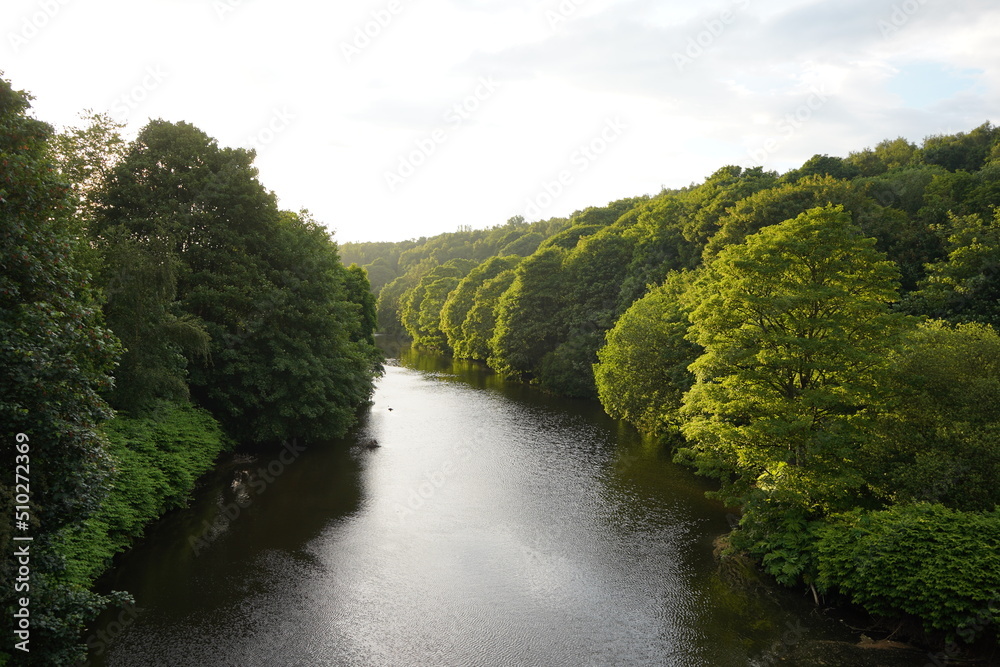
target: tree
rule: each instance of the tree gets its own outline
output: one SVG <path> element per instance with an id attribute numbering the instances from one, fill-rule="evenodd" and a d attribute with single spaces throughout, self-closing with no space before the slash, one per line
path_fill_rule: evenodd
<path id="1" fill-rule="evenodd" d="M 521 257 L 510 255 L 492 257 L 470 271 L 449 295 L 441 311 L 440 328 L 447 338 L 447 345 L 454 350 L 455 357 L 463 357 L 468 351 L 464 344 L 463 325 L 476 302 L 476 296 L 480 287 L 489 280 L 506 271 L 513 269 L 521 261 Z"/>
<path id="2" fill-rule="evenodd" d="M 354 264 L 346 268 L 344 275 L 345 287 L 347 299 L 358 306 L 360 317 L 356 319 L 358 326 L 351 334 L 351 340 L 355 342 L 363 341 L 374 347 L 374 332 L 377 328 L 377 320 L 376 299 L 368 279 L 367 270 Z"/>
<path id="3" fill-rule="evenodd" d="M 219 147 L 214 139 L 189 124 L 153 121 L 143 129 L 102 190 L 94 230 L 100 243 L 126 238 L 138 248 L 167 248 L 165 262 L 177 264 L 177 312 L 201 323 L 211 339 L 208 360 L 189 353 L 189 375 L 193 398 L 217 416 L 232 436 L 252 443 L 297 437 L 317 439 L 340 435 L 355 421 L 355 408 L 369 398 L 378 362 L 365 321 L 363 292 L 368 290 L 365 279 L 344 269 L 328 231 L 305 213 L 279 212 L 274 196 L 257 181 L 252 152 Z"/>
<path id="4" fill-rule="evenodd" d="M 564 395 L 585 398 L 597 397 L 593 374 L 593 364 L 597 362 L 597 350 L 603 344 L 605 332 L 613 326 L 616 317 L 621 286 L 633 255 L 634 245 L 632 239 L 625 237 L 619 228 L 613 225 L 580 240 L 575 248 L 570 251 L 563 262 L 562 269 L 566 291 L 557 308 L 548 313 L 549 322 L 558 322 L 565 335 L 556 346 L 544 356 L 539 365 L 537 374 L 541 384 L 548 389 Z"/>
<path id="5" fill-rule="evenodd" d="M 923 145 L 922 158 L 925 163 L 940 165 L 951 171 L 963 170 L 970 172 L 979 170 L 990 156 L 992 148 L 1000 141 L 1000 129 L 988 122 L 968 133 L 962 132 L 952 135 L 937 135 L 926 138 Z"/>
<path id="6" fill-rule="evenodd" d="M 835 204 L 843 205 L 857 223 L 861 224 L 861 216 L 875 204 L 849 181 L 840 180 L 827 176 L 807 176 L 794 183 L 787 183 L 765 190 L 758 191 L 735 204 L 719 221 L 719 230 L 708 242 L 705 248 L 704 259 L 709 262 L 727 245 L 740 243 L 748 236 L 766 227 L 792 218 L 814 207 Z"/>
<path id="7" fill-rule="evenodd" d="M 913 314 L 924 314 L 957 322 L 980 321 L 1000 328 L 1000 210 L 992 221 L 984 222 L 978 215 L 962 216 L 950 215 L 946 241 L 947 257 L 927 266 L 927 276 L 919 285 L 919 290 L 908 295 L 903 304 L 904 308 Z"/>
<path id="8" fill-rule="evenodd" d="M 700 348 L 686 338 L 689 329 L 688 310 L 683 297 L 691 285 L 693 273 L 671 273 L 662 285 L 655 287 L 626 311 L 606 336 L 606 345 L 598 351 L 599 362 L 594 368 L 599 398 L 606 412 L 612 417 L 629 421 L 646 433 L 661 434 L 679 427 L 682 397 L 694 381 L 687 367 L 697 359 Z"/>
<path id="9" fill-rule="evenodd" d="M 456 343 L 454 352 L 457 357 L 486 361 L 492 354 L 491 342 L 495 334 L 497 308 L 500 298 L 513 284 L 516 274 L 512 268 L 481 284 L 474 295 L 474 304 L 462 324 L 460 338 Z"/>
<path id="10" fill-rule="evenodd" d="M 105 311 L 108 325 L 125 346 L 115 377 L 116 385 L 107 398 L 115 408 L 136 416 L 150 409 L 160 400 L 185 401 L 189 396 L 187 381 L 187 361 L 185 354 L 207 358 L 210 350 L 210 336 L 198 318 L 182 312 L 176 298 L 176 274 L 179 267 L 179 260 L 160 239 L 151 239 L 144 242 L 119 233 L 105 235 L 99 247 L 102 261 L 102 282 L 106 296 Z"/>
<path id="11" fill-rule="evenodd" d="M 916 145 L 902 137 L 898 137 L 893 140 L 886 139 L 877 144 L 874 153 L 883 163 L 889 170 L 899 167 L 905 167 L 910 166 L 918 162 L 919 150 Z"/>
<path id="12" fill-rule="evenodd" d="M 382 333 L 395 336 L 405 335 L 406 330 L 402 320 L 402 312 L 405 299 L 419 280 L 419 275 L 408 273 L 399 276 L 389 282 L 380 290 L 376 303 L 376 317 L 378 325 L 377 329 Z"/>
<path id="13" fill-rule="evenodd" d="M 886 371 L 883 393 L 888 400 L 879 414 L 864 452 L 867 483 L 881 499 L 897 504 L 915 502 L 941 503 L 953 509 L 988 512 L 1000 504 L 1000 336 L 989 326 L 976 323 L 952 325 L 939 321 L 930 321 L 911 332 L 902 348 L 892 356 Z"/>
<path id="14" fill-rule="evenodd" d="M 817 154 L 805 162 L 802 167 L 788 172 L 782 177 L 782 181 L 793 183 L 807 176 L 828 176 L 838 179 L 850 180 L 860 175 L 860 170 L 852 161 L 826 155 Z"/>
<path id="15" fill-rule="evenodd" d="M 684 238 L 697 248 L 697 254 L 688 257 L 689 263 L 678 268 L 692 268 L 701 257 L 701 252 L 709 240 L 717 231 L 731 208 L 741 201 L 759 192 L 776 186 L 778 179 L 777 172 L 765 171 L 760 167 L 745 169 L 737 166 L 729 165 L 716 171 L 699 186 L 687 189 L 677 194 L 684 206 L 683 228 Z"/>
<path id="16" fill-rule="evenodd" d="M 53 136 L 53 147 L 61 172 L 68 182 L 72 184 L 72 189 L 79 206 L 77 217 L 85 222 L 93 218 L 96 192 L 104 186 L 115 165 L 123 159 L 128 146 L 119 133 L 126 127 L 124 123 L 118 122 L 106 114 L 88 111 L 81 117 L 87 124 L 83 127 L 70 127 Z"/>
<path id="17" fill-rule="evenodd" d="M 880 401 L 878 388 L 889 350 L 896 344 L 908 320 L 888 310 L 897 295 L 898 269 L 874 248 L 875 239 L 865 238 L 842 207 L 821 207 L 753 234 L 743 244 L 726 247 L 712 264 L 691 302 L 692 339 L 706 350 L 691 367 L 697 381 L 685 397 L 683 411 L 688 420 L 682 430 L 692 443 L 686 453 L 703 472 L 723 478 L 723 495 L 740 503 L 759 493 L 810 509 L 828 510 L 848 504 L 862 486 L 863 476 L 858 467 L 858 452 L 866 408 Z"/>
<path id="18" fill-rule="evenodd" d="M 448 350 L 447 338 L 441 328 L 442 310 L 450 293 L 457 287 L 459 283 L 476 265 L 474 261 L 463 259 L 452 259 L 445 263 L 435 267 L 425 274 L 414 287 L 400 298 L 401 308 L 400 313 L 402 322 L 415 345 L 431 350 L 443 352 Z"/>
<path id="19" fill-rule="evenodd" d="M 0 79 L 0 267 L 0 421 L 6 429 L 1 448 L 4 461 L 26 465 L 21 472 L 30 477 L 30 516 L 18 534 L 31 536 L 31 654 L 18 654 L 33 664 L 68 664 L 80 657 L 77 636 L 83 624 L 95 617 L 107 600 L 88 591 L 62 585 L 65 564 L 54 546 L 63 530 L 85 519 L 95 510 L 106 489 L 103 482 L 110 468 L 104 441 L 97 428 L 112 412 L 99 394 L 112 386 L 110 374 L 121 346 L 103 323 L 87 277 L 74 263 L 73 250 L 77 225 L 70 217 L 76 208 L 68 184 L 59 178 L 50 145 L 52 127 L 28 116 L 29 97 Z M 11 521 L 0 522 L 0 548 L 4 549 L 0 577 L 6 583 L 1 597 L 5 618 L 13 618 L 15 568 Z M 14 469 L 0 481 L 0 504 L 6 517 L 14 517 Z M 7 629 L 4 652 L 15 645 L 11 629 Z"/>
<path id="20" fill-rule="evenodd" d="M 222 310 L 227 304 L 226 286 L 217 293 L 205 292 L 207 306 L 221 309 L 210 319 L 222 344 L 213 349 L 213 365 L 198 368 L 197 384 L 206 405 L 223 415 L 233 434 L 247 442 L 270 442 L 299 437 L 311 441 L 340 437 L 356 422 L 358 408 L 371 398 L 374 376 L 380 372 L 380 356 L 370 342 L 370 331 L 363 322 L 363 305 L 350 300 L 348 282 L 362 281 L 353 288 L 368 293 L 367 281 L 342 266 L 329 231 L 306 214 L 283 213 L 268 259 L 269 266 L 258 309 L 241 321 L 227 321 Z"/>
<path id="21" fill-rule="evenodd" d="M 488 364 L 501 375 L 535 377 L 544 356 L 553 350 L 565 338 L 565 330 L 561 322 L 553 319 L 553 313 L 558 313 L 564 304 L 567 288 L 561 265 L 567 252 L 560 247 L 553 245 L 541 249 L 518 265 L 513 283 L 498 302 L 494 336 L 490 345 L 492 352 Z"/>
<path id="22" fill-rule="evenodd" d="M 397 272 L 393 267 L 389 266 L 387 261 L 383 258 L 379 257 L 369 264 L 364 265 L 364 269 L 371 285 L 373 294 L 377 296 L 380 292 L 382 288 L 397 277 Z"/>

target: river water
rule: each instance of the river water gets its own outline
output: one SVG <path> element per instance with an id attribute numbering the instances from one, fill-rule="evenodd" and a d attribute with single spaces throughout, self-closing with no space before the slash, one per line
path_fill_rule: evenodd
<path id="1" fill-rule="evenodd" d="M 848 638 L 836 624 L 821 617 L 800 594 L 751 585 L 721 571 L 712 554 L 714 538 L 727 531 L 727 510 L 703 496 L 709 486 L 627 426 L 606 417 L 597 403 L 557 399 L 527 386 L 504 383 L 478 365 L 404 351 L 380 380 L 370 413 L 348 440 L 231 457 L 199 489 L 189 508 L 170 514 L 151 528 L 142 544 L 120 559 L 101 586 L 133 592 L 138 607 L 105 614 L 90 637 L 93 665 L 341 665 L 358 667 L 425 665 L 555 666 L 614 665 L 742 666 L 776 664 L 775 657 L 802 641 Z"/>

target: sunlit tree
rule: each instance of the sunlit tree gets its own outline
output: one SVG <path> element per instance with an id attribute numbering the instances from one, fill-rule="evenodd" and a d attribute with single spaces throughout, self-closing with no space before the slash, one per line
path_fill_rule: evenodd
<path id="1" fill-rule="evenodd" d="M 879 401 L 879 380 L 887 361 L 886 351 L 895 345 L 908 320 L 888 309 L 896 297 L 899 270 L 874 248 L 874 240 L 864 237 L 841 206 L 817 208 L 749 236 L 743 244 L 727 246 L 712 263 L 691 303 L 692 339 L 706 350 L 691 367 L 697 381 L 685 397 L 683 433 L 692 441 L 688 453 L 703 472 L 717 474 L 724 481 L 724 496 L 743 502 L 754 490 L 785 498 L 809 507 L 838 507 L 862 486 L 863 477 L 857 463 L 865 409 Z"/>

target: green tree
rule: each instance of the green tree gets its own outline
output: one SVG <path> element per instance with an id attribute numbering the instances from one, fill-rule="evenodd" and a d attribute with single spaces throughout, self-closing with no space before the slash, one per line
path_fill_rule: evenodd
<path id="1" fill-rule="evenodd" d="M 644 432 L 659 434 L 678 428 L 681 422 L 679 413 L 684 393 L 691 387 L 694 377 L 687 369 L 698 357 L 700 348 L 686 338 L 689 329 L 688 312 L 684 295 L 691 285 L 693 273 L 670 273 L 662 285 L 655 287 L 626 311 L 606 336 L 606 345 L 598 351 L 599 362 L 594 368 L 599 398 L 606 412 L 614 418 L 627 420 Z"/>
<path id="2" fill-rule="evenodd" d="M 718 254 L 692 302 L 692 339 L 706 350 L 691 367 L 697 381 L 685 397 L 683 410 L 688 420 L 682 430 L 692 443 L 686 453 L 703 472 L 723 478 L 725 497 L 742 502 L 759 493 L 812 510 L 844 507 L 855 498 L 863 483 L 858 457 L 866 409 L 880 400 L 878 388 L 888 354 L 907 324 L 904 316 L 888 311 L 897 294 L 898 269 L 874 248 L 874 239 L 864 237 L 841 206 L 812 209 L 794 219 L 764 229 Z"/>
<path id="3" fill-rule="evenodd" d="M 510 269 L 481 284 L 474 295 L 474 303 L 462 324 L 460 338 L 456 344 L 454 352 L 457 357 L 486 361 L 492 354 L 491 342 L 495 336 L 496 320 L 496 313 L 500 299 L 513 283 L 516 275 L 515 269 Z"/>
<path id="4" fill-rule="evenodd" d="M 401 297 L 401 320 L 415 345 L 431 350 L 443 352 L 448 350 L 447 338 L 441 328 L 442 311 L 449 295 L 469 272 L 476 267 L 476 262 L 464 259 L 453 259 L 432 269 L 421 278 L 414 288 Z"/>
<path id="5" fill-rule="evenodd" d="M 621 287 L 634 251 L 634 242 L 613 225 L 580 240 L 575 248 L 568 253 L 562 264 L 563 281 L 567 289 L 557 308 L 547 314 L 549 323 L 558 322 L 565 334 L 556 347 L 545 355 L 539 365 L 537 374 L 541 384 L 548 389 L 567 396 L 588 398 L 597 397 L 592 368 L 597 361 L 597 351 L 604 341 L 604 334 L 615 322 Z"/>
<path id="6" fill-rule="evenodd" d="M 104 325 L 86 275 L 75 266 L 73 250 L 77 225 L 69 216 L 77 209 L 68 184 L 59 178 L 50 144 L 52 127 L 29 116 L 30 98 L 0 78 L 0 267 L 0 423 L 4 424 L 3 461 L 22 464 L 30 479 L 31 510 L 25 535 L 31 535 L 31 653 L 17 653 L 23 664 L 71 664 L 80 654 L 77 637 L 83 625 L 94 617 L 107 600 L 65 582 L 65 563 L 55 547 L 61 532 L 92 514 L 106 491 L 103 481 L 109 468 L 105 442 L 97 428 L 112 412 L 99 394 L 112 386 L 110 374 L 121 347 Z M 1 596 L 4 618 L 13 618 L 15 570 L 11 520 L 0 522 L 0 547 L 3 551 L 0 579 L 5 582 Z M 6 517 L 14 517 L 14 469 L 0 481 L 0 505 Z M 2 651 L 14 650 L 13 624 L 8 624 Z"/>
<path id="7" fill-rule="evenodd" d="M 232 430 L 241 440 L 263 442 L 300 438 L 311 441 L 340 437 L 356 422 L 358 408 L 371 398 L 374 377 L 380 372 L 380 356 L 370 342 L 371 330 L 366 328 L 362 304 L 352 301 L 350 282 L 357 281 L 353 289 L 367 295 L 369 286 L 363 276 L 343 267 L 329 230 L 306 214 L 283 213 L 278 234 L 268 257 L 270 283 L 258 310 L 243 322 L 224 322 L 219 335 L 227 343 L 213 354 L 214 363 L 199 384 L 210 407 L 224 412 L 230 425 L 238 419 L 241 426 Z M 226 305 L 224 293 L 217 302 Z"/>
<path id="8" fill-rule="evenodd" d="M 478 290 L 487 281 L 506 271 L 513 269 L 521 261 L 521 257 L 513 255 L 492 257 L 470 271 L 449 295 L 441 311 L 440 328 L 447 338 L 447 345 L 454 351 L 455 356 L 462 357 L 468 350 L 464 344 L 463 325 L 470 311 L 474 307 Z"/>
<path id="9" fill-rule="evenodd" d="M 515 255 L 523 257 L 534 253 L 540 245 L 546 238 L 544 234 L 536 231 L 524 234 L 519 236 L 508 243 L 499 247 L 498 255 Z"/>
<path id="10" fill-rule="evenodd" d="M 536 377 L 543 357 L 565 339 L 565 330 L 560 321 L 553 319 L 553 314 L 559 312 L 564 304 L 567 287 L 561 265 L 567 252 L 556 244 L 541 249 L 518 265 L 512 285 L 503 295 L 497 304 L 495 333 L 490 345 L 492 353 L 487 363 L 503 376 Z"/>
<path id="11" fill-rule="evenodd" d="M 812 208 L 828 205 L 842 205 L 852 216 L 855 223 L 862 224 L 861 215 L 873 207 L 874 202 L 849 181 L 835 179 L 829 176 L 814 176 L 805 177 L 794 183 L 787 183 L 768 189 L 759 191 L 735 204 L 718 222 L 719 230 L 708 242 L 705 249 L 705 260 L 710 261 L 727 245 L 740 243 L 748 236 L 767 226 L 774 225 L 793 218 Z"/>
<path id="12" fill-rule="evenodd" d="M 635 247 L 631 261 L 622 280 L 617 311 L 621 314 L 635 301 L 644 295 L 649 285 L 661 283 L 671 270 L 693 269 L 700 264 L 704 247 L 708 241 L 717 231 L 728 210 L 752 194 L 774 186 L 778 175 L 758 168 L 745 169 L 735 166 L 728 166 L 716 171 L 700 185 L 678 191 L 665 191 L 650 200 L 639 205 L 618 220 L 614 226 L 622 228 L 622 234 L 632 240 Z"/>
<path id="13" fill-rule="evenodd" d="M 683 235 L 690 247 L 679 246 L 677 250 L 678 256 L 682 261 L 669 267 L 673 269 L 694 268 L 700 261 L 705 246 L 727 218 L 729 210 L 741 201 L 759 192 L 776 186 L 778 179 L 776 172 L 766 171 L 759 167 L 748 169 L 730 165 L 716 171 L 699 186 L 687 189 L 676 194 L 685 209 L 682 220 Z"/>
<path id="14" fill-rule="evenodd" d="M 865 449 L 866 482 L 880 498 L 893 503 L 930 502 L 965 511 L 990 511 L 1000 504 L 1000 336 L 989 326 L 977 323 L 952 325 L 932 320 L 911 332 L 902 348 L 892 356 L 885 373 L 883 393 L 887 400 L 879 415 Z"/>
<path id="15" fill-rule="evenodd" d="M 370 346 L 374 346 L 374 332 L 377 328 L 377 318 L 376 299 L 368 278 L 367 270 L 355 264 L 351 264 L 343 275 L 344 279 L 347 299 L 358 306 L 360 313 L 360 317 L 354 318 L 359 326 L 351 334 L 351 340 L 357 342 L 362 341 L 367 342 Z"/>
<path id="16" fill-rule="evenodd" d="M 94 231 L 103 242 L 124 236 L 141 245 L 163 244 L 178 263 L 177 296 L 180 312 L 198 319 L 211 337 L 210 360 L 190 357 L 189 374 L 193 397 L 221 420 L 230 434 L 244 441 L 262 442 L 297 437 L 314 439 L 340 435 L 355 421 L 355 408 L 369 398 L 378 360 L 363 325 L 363 304 L 351 301 L 349 284 L 357 283 L 342 266 L 329 233 L 306 214 L 280 213 L 274 197 L 257 180 L 251 151 L 219 147 L 215 141 L 190 124 L 153 121 L 142 130 L 102 191 Z"/>
<path id="17" fill-rule="evenodd" d="M 948 173 L 939 167 L 921 165 L 893 169 L 876 177 L 860 179 L 854 182 L 880 204 L 878 214 L 867 216 L 864 228 L 866 233 L 879 239 L 878 248 L 884 251 L 900 266 L 903 291 L 912 291 L 924 276 L 924 265 L 940 258 L 942 254 L 941 240 L 934 230 L 934 225 L 946 218 L 948 210 L 955 205 L 955 201 L 936 201 L 931 206 L 927 206 L 931 183 Z"/>
<path id="18" fill-rule="evenodd" d="M 179 265 L 178 259 L 162 241 L 155 238 L 144 242 L 122 234 L 113 233 L 103 238 L 100 246 L 103 268 L 101 277 L 106 299 L 104 310 L 108 325 L 126 347 L 115 374 L 116 386 L 107 396 L 113 407 L 135 416 L 151 409 L 160 400 L 186 401 L 188 397 L 186 354 L 208 358 L 210 337 L 197 317 L 181 312 L 176 297 L 176 275 Z"/>
<path id="19" fill-rule="evenodd" d="M 890 170 L 899 167 L 905 167 L 910 166 L 918 162 L 920 151 L 916 145 L 902 137 L 898 137 L 892 140 L 887 139 L 880 142 L 873 151 L 881 162 Z"/>
<path id="20" fill-rule="evenodd" d="M 1000 328 L 1000 211 L 991 221 L 985 222 L 977 215 L 950 217 L 947 229 L 946 247 L 947 257 L 927 266 L 927 275 L 916 292 L 908 294 L 902 306 L 910 312 L 957 322 L 979 321 Z"/>
<path id="21" fill-rule="evenodd" d="M 852 161 L 826 155 L 817 154 L 805 162 L 802 167 L 790 171 L 783 176 L 781 180 L 785 182 L 793 183 L 805 177 L 812 176 L 829 176 L 836 179 L 851 180 L 860 175 L 860 170 Z"/>
<path id="22" fill-rule="evenodd" d="M 372 292 L 377 296 L 383 287 L 396 278 L 398 274 L 396 270 L 390 266 L 384 258 L 379 257 L 369 264 L 363 265 L 370 283 Z"/>
<path id="23" fill-rule="evenodd" d="M 406 329 L 402 321 L 402 312 L 404 304 L 404 300 L 419 280 L 419 275 L 412 273 L 407 273 L 397 277 L 389 282 L 380 290 L 376 303 L 376 317 L 378 325 L 377 330 L 385 334 L 395 336 L 402 336 L 406 334 Z"/>
<path id="24" fill-rule="evenodd" d="M 105 184 L 115 165 L 123 159 L 127 149 L 127 144 L 120 134 L 126 125 L 112 119 L 109 115 L 87 111 L 82 117 L 86 126 L 67 128 L 53 136 L 53 146 L 60 170 L 68 182 L 72 184 L 72 189 L 79 206 L 77 217 L 84 223 L 89 222 L 94 216 L 95 195 Z"/>
<path id="25" fill-rule="evenodd" d="M 929 137 L 923 143 L 922 158 L 925 163 L 943 166 L 950 171 L 964 171 L 971 172 L 981 169 L 991 154 L 991 150 L 1000 140 L 1000 129 L 988 122 L 968 133 L 960 132 L 954 135 L 937 135 Z"/>

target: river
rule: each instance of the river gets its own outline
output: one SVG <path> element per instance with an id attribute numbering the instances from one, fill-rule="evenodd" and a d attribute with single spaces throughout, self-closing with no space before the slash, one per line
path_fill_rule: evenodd
<path id="1" fill-rule="evenodd" d="M 504 383 L 478 365 L 404 351 L 379 382 L 371 411 L 348 440 L 231 457 L 201 484 L 190 506 L 157 522 L 140 545 L 119 559 L 100 585 L 134 593 L 138 607 L 104 614 L 90 638 L 94 665 L 317 665 L 374 666 L 441 665 L 540 666 L 629 665 L 728 666 L 769 665 L 800 642 L 851 638 L 838 624 L 819 614 L 802 595 L 720 574 L 712 542 L 727 530 L 727 510 L 702 495 L 710 486 L 630 428 L 605 416 L 597 403 L 554 398 L 530 387 Z"/>

